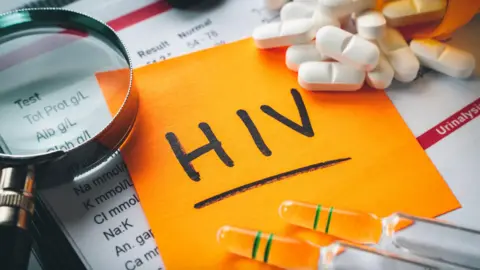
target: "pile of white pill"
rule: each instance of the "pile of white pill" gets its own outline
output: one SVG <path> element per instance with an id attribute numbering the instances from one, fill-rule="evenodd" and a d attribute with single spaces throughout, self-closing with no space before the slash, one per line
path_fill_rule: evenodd
<path id="1" fill-rule="evenodd" d="M 360 89 L 365 82 L 373 88 L 382 89 L 389 87 L 393 79 L 405 83 L 413 81 L 416 77 L 421 65 L 453 77 L 460 78 L 470 77 L 475 67 L 475 57 L 470 53 L 433 39 L 413 39 L 409 44 L 395 27 L 399 27 L 441 20 L 446 10 L 447 0 L 387 0 L 381 11 L 375 11 L 376 0 L 263 0 L 269 9 L 280 10 L 280 21 L 262 25 L 254 29 L 252 36 L 256 46 L 261 49 L 288 47 L 285 58 L 288 69 L 298 72 L 298 82 L 303 88 L 313 91 L 354 91 Z"/>

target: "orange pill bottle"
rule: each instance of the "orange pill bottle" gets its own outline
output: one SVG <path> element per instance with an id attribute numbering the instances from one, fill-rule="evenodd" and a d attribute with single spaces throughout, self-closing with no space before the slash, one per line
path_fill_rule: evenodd
<path id="1" fill-rule="evenodd" d="M 447 4 L 443 19 L 433 22 L 420 25 L 414 25 L 398 29 L 407 39 L 416 38 L 427 38 L 444 39 L 449 37 L 456 30 L 467 24 L 471 20 L 475 17 L 476 14 L 480 13 L 480 0 L 447 0 Z M 377 0 L 377 9 L 381 10 L 384 5 L 392 1 L 405 1 L 403 0 Z"/>

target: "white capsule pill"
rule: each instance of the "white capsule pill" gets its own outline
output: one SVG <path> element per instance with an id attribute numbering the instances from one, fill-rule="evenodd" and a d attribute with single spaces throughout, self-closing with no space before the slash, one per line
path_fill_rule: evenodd
<path id="1" fill-rule="evenodd" d="M 363 13 L 356 17 L 356 27 L 358 35 L 366 39 L 377 39 L 383 37 L 386 27 L 386 20 L 382 13 L 375 11 L 368 11 Z"/>
<path id="2" fill-rule="evenodd" d="M 298 83 L 305 89 L 313 91 L 354 91 L 361 88 L 365 79 L 365 72 L 357 69 L 352 66 L 336 62 L 307 62 L 300 65 L 298 73 Z"/>
<path id="3" fill-rule="evenodd" d="M 328 25 L 333 26 L 340 27 L 340 21 L 332 14 L 328 11 L 323 9 L 317 8 L 314 13 L 313 16 L 314 24 L 316 29 L 318 30 L 323 27 Z"/>
<path id="4" fill-rule="evenodd" d="M 315 8 L 318 6 L 318 0 L 293 0 L 293 2 L 298 3 L 300 3 L 308 5 Z"/>
<path id="5" fill-rule="evenodd" d="M 422 65 L 447 75 L 458 78 L 466 78 L 470 76 L 475 68 L 475 57 L 470 53 L 432 39 L 415 39 L 410 42 L 410 47 L 419 60 Z"/>
<path id="6" fill-rule="evenodd" d="M 264 4 L 267 9 L 274 10 L 279 10 L 290 0 L 264 0 Z"/>
<path id="7" fill-rule="evenodd" d="M 374 0 L 318 0 L 319 5 L 323 8 L 329 10 L 339 18 L 346 17 L 344 16 L 349 16 L 353 13 L 360 13 L 368 9 L 371 9 L 375 7 L 376 1 Z"/>
<path id="8" fill-rule="evenodd" d="M 447 0 L 399 0 L 386 3 L 383 8 L 382 12 L 386 19 L 389 26 L 396 27 L 430 22 L 440 20 L 443 18 L 447 4 Z"/>
<path id="9" fill-rule="evenodd" d="M 384 37 L 378 40 L 378 44 L 380 48 L 387 58 L 388 61 L 393 68 L 395 72 L 394 78 L 401 82 L 409 82 L 413 81 L 416 77 L 420 68 L 420 64 L 418 60 L 414 54 L 401 34 L 395 29 L 388 27 L 387 26 Z"/>
<path id="10" fill-rule="evenodd" d="M 314 12 L 315 12 L 315 8 L 313 6 L 299 2 L 290 2 L 283 6 L 280 12 L 280 17 L 282 21 L 305 18 L 313 18 Z"/>
<path id="11" fill-rule="evenodd" d="M 293 45 L 288 48 L 286 52 L 286 65 L 289 69 L 294 71 L 298 71 L 299 66 L 303 63 L 313 61 L 321 61 L 329 59 L 320 53 L 316 48 L 314 42 L 309 44 Z"/>
<path id="12" fill-rule="evenodd" d="M 256 46 L 263 49 L 288 46 L 298 44 L 302 44 L 310 42 L 315 36 L 316 30 L 313 19 L 297 19 L 293 20 L 289 20 L 284 22 L 277 22 L 261 25 L 254 29 L 252 36 Z"/>
<path id="13" fill-rule="evenodd" d="M 325 55 L 330 57 L 342 63 L 354 66 L 356 68 L 366 71 L 370 71 L 374 69 L 378 63 L 380 52 L 376 45 L 358 36 L 336 27 L 332 26 L 325 26 L 318 31 L 316 37 L 316 45 L 318 50 Z"/>
<path id="14" fill-rule="evenodd" d="M 381 54 L 379 62 L 376 68 L 372 71 L 366 74 L 366 81 L 369 86 L 373 88 L 380 89 L 384 89 L 389 87 L 394 77 L 394 71 L 392 67 L 385 56 Z"/>

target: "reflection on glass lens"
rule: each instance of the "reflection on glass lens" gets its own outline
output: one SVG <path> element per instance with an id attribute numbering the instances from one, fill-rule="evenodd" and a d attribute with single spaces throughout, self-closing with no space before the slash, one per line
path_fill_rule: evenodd
<path id="1" fill-rule="evenodd" d="M 117 80 L 114 94 L 105 92 L 106 86 L 99 83 L 98 77 L 99 73 L 128 68 L 128 64 L 123 55 L 111 45 L 90 34 L 82 32 L 57 28 L 43 28 L 14 33 L 0 38 L 0 147 L 5 153 L 20 155 L 41 153 L 59 150 L 67 151 L 95 137 L 112 119 L 115 113 L 109 103 L 109 97 L 113 96 L 123 101 L 129 90 L 128 79 L 119 86 Z"/>

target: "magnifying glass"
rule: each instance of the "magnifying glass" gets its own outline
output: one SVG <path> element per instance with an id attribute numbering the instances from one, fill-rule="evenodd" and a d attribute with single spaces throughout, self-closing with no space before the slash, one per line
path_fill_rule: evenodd
<path id="1" fill-rule="evenodd" d="M 0 15 L 0 211 L 0 269 L 27 269 L 31 244 L 29 226 L 34 208 L 34 195 L 35 189 L 52 187 L 69 181 L 99 165 L 124 145 L 135 121 L 138 103 L 137 94 L 133 86 L 132 64 L 126 48 L 114 31 L 103 23 L 84 14 L 62 9 L 44 8 L 17 10 Z"/>

